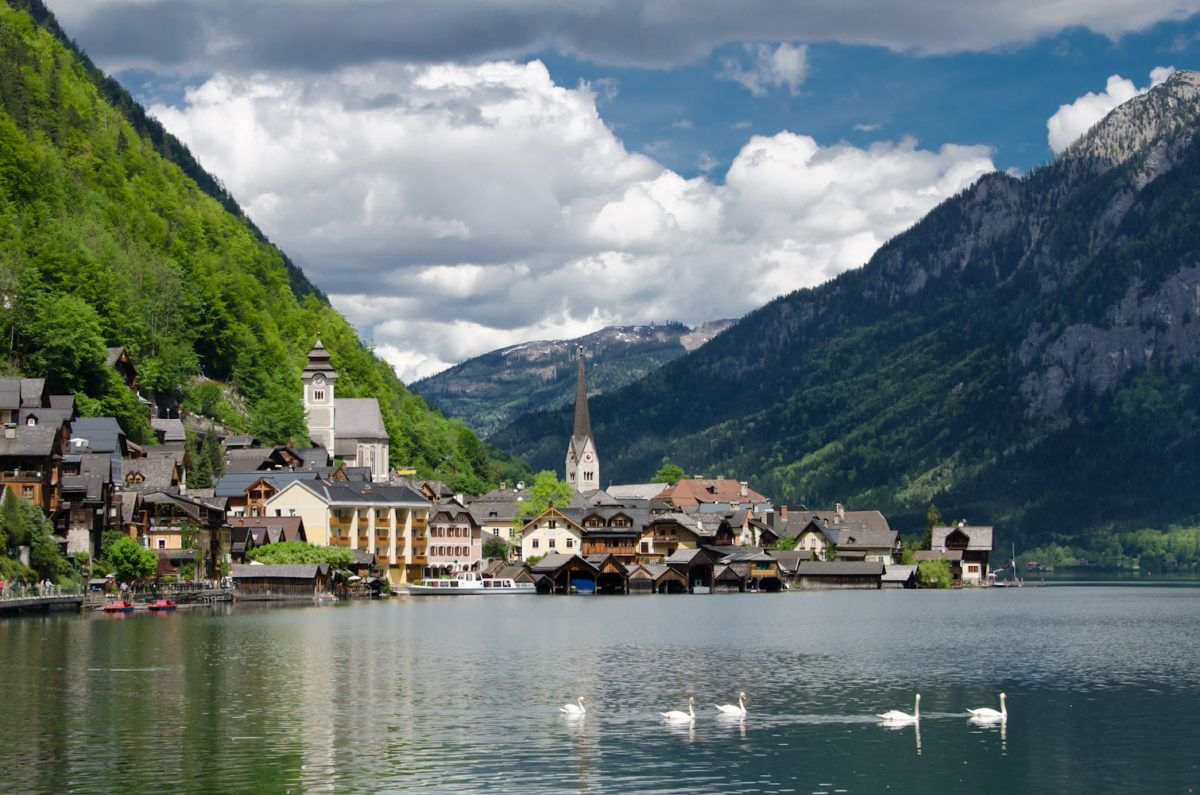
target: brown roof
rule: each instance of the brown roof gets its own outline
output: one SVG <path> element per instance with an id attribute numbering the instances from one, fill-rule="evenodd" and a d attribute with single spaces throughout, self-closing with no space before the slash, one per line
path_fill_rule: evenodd
<path id="1" fill-rule="evenodd" d="M 694 507 L 702 503 L 759 503 L 767 501 L 766 497 L 747 487 L 743 495 L 742 490 L 743 486 L 739 481 L 727 479 L 685 479 L 678 482 L 673 486 L 665 490 L 659 495 L 661 499 L 668 500 L 677 507 Z"/>

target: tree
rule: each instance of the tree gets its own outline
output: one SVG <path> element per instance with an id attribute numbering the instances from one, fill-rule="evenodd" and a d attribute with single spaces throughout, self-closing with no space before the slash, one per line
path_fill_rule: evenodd
<path id="1" fill-rule="evenodd" d="M 124 537 L 114 542 L 109 549 L 109 560 L 113 564 L 116 577 L 119 582 L 131 582 L 153 576 L 157 569 L 158 559 L 154 552 L 139 545 L 133 538 Z"/>
<path id="2" fill-rule="evenodd" d="M 349 548 L 315 546 L 301 541 L 287 541 L 257 547 L 247 554 L 248 560 L 266 564 L 299 564 L 330 563 L 335 569 L 348 570 L 353 559 L 353 554 Z"/>
<path id="3" fill-rule="evenodd" d="M 823 548 L 822 555 L 824 561 L 835 561 L 837 558 L 837 551 L 838 549 L 836 544 L 830 543 Z"/>
<path id="4" fill-rule="evenodd" d="M 570 484 L 558 480 L 554 472 L 544 469 L 536 475 L 527 500 L 519 500 L 516 504 L 516 513 L 514 517 L 514 527 L 519 529 L 531 518 L 539 515 L 551 507 L 567 507 L 574 493 Z"/>
<path id="5" fill-rule="evenodd" d="M 682 468 L 674 464 L 668 463 L 662 466 L 655 474 L 651 480 L 652 483 L 665 483 L 672 486 L 682 479 L 686 479 L 687 475 Z"/>
<path id="6" fill-rule="evenodd" d="M 793 550 L 795 545 L 795 536 L 787 535 L 778 538 L 771 548 L 774 550 L 785 550 L 783 551 Z"/>
<path id="7" fill-rule="evenodd" d="M 923 561 L 918 564 L 918 582 L 920 588 L 949 588 L 952 581 L 952 575 L 950 565 L 946 558 L 935 561 Z"/>
<path id="8" fill-rule="evenodd" d="M 510 546 L 507 541 L 499 536 L 494 536 L 482 545 L 482 553 L 485 558 L 494 558 L 508 560 Z"/>
<path id="9" fill-rule="evenodd" d="M 933 527 L 941 525 L 943 520 L 941 515 L 935 504 L 931 502 L 927 511 L 927 527 L 925 535 L 920 548 L 924 550 L 930 550 L 932 547 L 932 537 Z"/>

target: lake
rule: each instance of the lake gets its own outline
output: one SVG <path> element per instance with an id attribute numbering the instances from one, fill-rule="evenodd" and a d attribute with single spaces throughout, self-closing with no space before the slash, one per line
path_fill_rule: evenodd
<path id="1" fill-rule="evenodd" d="M 225 606 L 156 616 L 68 615 L 0 621 L 0 700 L 5 729 L 0 746 L 0 792 L 492 792 L 559 793 L 1191 792 L 1200 785 L 1195 719 L 1200 705 L 1200 587 L 1074 584 L 1018 589 L 600 597 L 417 597 L 303 608 Z M 1008 693 L 1009 720 L 1004 724 L 976 726 L 966 719 L 966 707 L 999 706 L 1000 691 Z M 922 693 L 920 727 L 886 728 L 874 715 L 893 708 L 911 712 L 915 693 Z M 658 712 L 685 708 L 694 695 L 697 718 L 692 725 L 666 725 Z M 746 690 L 748 715 L 741 720 L 719 717 L 713 704 L 733 702 Z M 590 708 L 583 718 L 567 718 L 558 707 L 584 695 Z"/>

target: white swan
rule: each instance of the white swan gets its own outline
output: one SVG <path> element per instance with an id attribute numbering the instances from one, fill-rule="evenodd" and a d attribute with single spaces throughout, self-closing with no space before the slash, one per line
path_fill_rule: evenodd
<path id="1" fill-rule="evenodd" d="M 919 711 L 920 693 L 915 696 L 914 714 L 910 714 L 897 710 L 891 710 L 885 713 L 876 715 L 886 723 L 894 724 L 915 723 L 919 722 Z"/>
<path id="2" fill-rule="evenodd" d="M 744 704 L 745 693 L 740 691 L 738 705 L 727 704 L 719 705 L 715 705 L 722 715 L 726 715 L 736 717 L 741 717 L 746 715 L 747 711 Z"/>
<path id="3" fill-rule="evenodd" d="M 985 722 L 1006 721 L 1007 717 L 1006 704 L 1006 694 L 1002 692 L 1000 696 L 1001 709 L 999 711 L 987 707 L 967 710 L 970 714 L 970 720 Z"/>
<path id="4" fill-rule="evenodd" d="M 567 703 L 560 707 L 560 712 L 570 715 L 583 715 L 586 713 L 586 709 L 585 705 L 586 701 L 585 697 L 579 696 L 576 703 Z"/>
<path id="5" fill-rule="evenodd" d="M 692 722 L 695 720 L 694 705 L 694 697 L 689 697 L 689 707 L 688 712 L 684 712 L 677 710 L 659 713 L 666 720 L 672 722 Z"/>

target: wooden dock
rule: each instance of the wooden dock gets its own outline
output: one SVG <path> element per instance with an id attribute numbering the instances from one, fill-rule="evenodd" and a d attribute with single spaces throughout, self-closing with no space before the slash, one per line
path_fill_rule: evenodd
<path id="1" fill-rule="evenodd" d="M 82 605 L 82 596 L 78 594 L 72 595 L 17 597 L 0 600 L 0 615 L 47 614 L 53 612 L 80 612 Z"/>

